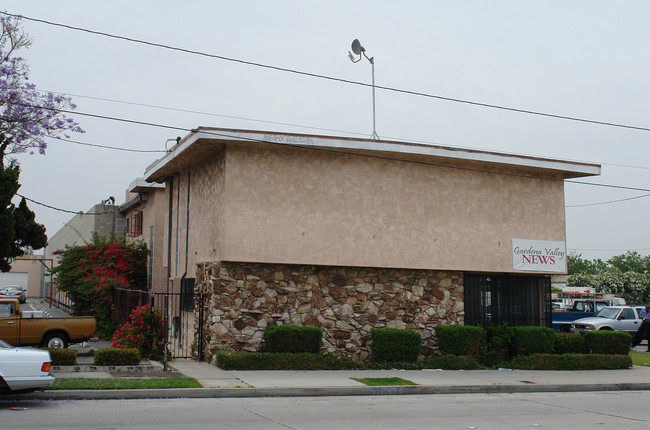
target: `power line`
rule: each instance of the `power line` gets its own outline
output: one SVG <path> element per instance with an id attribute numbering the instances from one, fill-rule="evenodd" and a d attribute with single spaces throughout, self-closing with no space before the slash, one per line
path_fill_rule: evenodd
<path id="1" fill-rule="evenodd" d="M 42 90 L 36 90 L 43 93 L 51 93 L 63 95 L 71 97 L 84 98 L 92 100 L 105 101 L 115 103 L 173 111 L 232 119 L 278 125 L 282 125 L 313 130 L 332 132 L 350 135 L 365 136 L 368 134 L 349 131 L 302 125 L 298 124 L 257 119 L 253 118 L 221 114 L 170 107 L 130 101 L 121 100 L 56 91 Z M 431 141 L 412 139 L 405 139 L 401 137 L 397 137 L 385 136 L 385 139 L 413 143 L 443 146 L 453 146 L 457 148 L 473 150 L 482 150 L 478 148 L 455 145 Z M 650 167 L 634 165 L 592 161 L 584 160 L 572 160 L 585 163 L 646 170 L 650 170 Z M 529 155 L 521 153 L 510 153 L 516 155 L 530 156 Z"/>
<path id="2" fill-rule="evenodd" d="M 38 205 L 51 209 L 62 212 L 69 213 L 77 215 L 102 215 L 110 213 L 106 211 L 104 212 L 92 213 L 85 213 L 82 211 L 73 211 L 60 208 L 43 203 L 29 198 L 17 193 L 16 195 L 26 200 Z"/>
<path id="3" fill-rule="evenodd" d="M 309 77 L 374 88 L 399 93 L 482 107 L 514 112 L 552 118 L 601 125 L 643 131 L 650 131 L 650 128 L 582 118 L 504 106 L 436 95 L 427 93 L 377 85 L 319 74 L 292 69 L 208 53 L 200 51 L 132 38 L 54 22 L 0 11 L 0 14 L 68 29 L 149 46 L 216 59 L 283 72 L 291 73 Z"/>
<path id="4" fill-rule="evenodd" d="M 575 180 L 565 179 L 559 179 L 529 175 L 487 170 L 475 168 L 447 165 L 443 164 L 412 160 L 405 160 L 393 157 L 388 157 L 380 155 L 350 152 L 329 148 L 320 148 L 316 147 L 277 142 L 271 142 L 258 139 L 243 137 L 239 137 L 240 139 L 253 142 L 269 144 L 279 146 L 285 146 L 310 150 L 359 156 L 362 157 L 404 162 L 408 163 L 471 171 L 532 179 L 537 179 L 571 183 L 617 189 L 637 191 L 650 192 L 650 189 L 645 188 L 593 183 Z M 168 129 L 179 131 L 192 132 L 195 130 L 186 128 L 142 121 L 120 118 L 69 110 L 58 109 L 17 102 L 8 102 L 8 103 L 22 106 L 53 110 L 63 113 L 90 117 L 139 125 L 143 125 Z M 221 137 L 232 137 L 232 135 L 217 132 L 213 130 L 202 130 L 206 134 Z"/>
<path id="5" fill-rule="evenodd" d="M 594 206 L 608 204 L 626 201 L 638 199 L 643 198 L 650 196 L 650 194 L 644 194 L 644 195 L 628 198 L 609 201 L 596 203 L 587 204 L 575 205 L 565 205 L 565 208 L 586 207 L 589 206 Z"/>
<path id="6" fill-rule="evenodd" d="M 107 149 L 123 151 L 127 152 L 148 153 L 165 153 L 165 150 L 144 150 L 125 148 L 103 145 L 95 144 L 68 139 L 63 138 L 55 136 L 47 136 L 50 138 L 65 142 L 72 143 L 85 146 L 95 147 Z"/>
<path id="7" fill-rule="evenodd" d="M 263 120 L 245 117 L 221 114 L 178 108 L 128 101 L 91 96 L 82 95 L 62 92 L 43 90 L 36 90 L 43 93 L 51 93 L 86 99 L 111 102 L 116 103 L 142 107 L 146 107 L 177 112 L 196 114 L 223 118 L 240 120 L 256 122 L 277 125 L 289 126 L 293 127 L 332 132 L 358 135 L 359 136 L 366 136 L 366 133 L 360 133 L 333 129 L 295 124 L 275 121 Z"/>
<path id="8" fill-rule="evenodd" d="M 634 248 L 612 249 L 600 249 L 578 248 L 568 248 L 569 250 L 574 251 L 593 251 L 610 252 L 631 251 L 650 251 L 650 248 Z"/>

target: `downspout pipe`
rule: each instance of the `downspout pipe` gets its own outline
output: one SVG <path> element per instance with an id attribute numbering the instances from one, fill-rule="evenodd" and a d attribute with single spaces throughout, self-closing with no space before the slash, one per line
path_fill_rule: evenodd
<path id="1" fill-rule="evenodd" d="M 168 295 L 170 291 L 170 287 L 169 285 L 171 277 L 171 264 L 172 238 L 172 234 L 173 202 L 173 189 L 174 179 L 171 175 L 168 179 L 168 188 L 169 192 L 168 199 L 168 223 L 167 260 L 167 285 L 166 292 Z"/>
<path id="2" fill-rule="evenodd" d="M 163 370 L 167 372 L 168 358 L 168 349 L 167 338 L 168 340 L 169 314 L 168 305 L 170 288 L 171 270 L 172 233 L 173 200 L 173 188 L 174 180 L 173 176 L 168 176 L 168 190 L 169 188 L 168 207 L 168 230 L 167 253 L 168 253 L 167 260 L 167 280 L 166 293 L 164 303 L 164 335 L 165 343 L 163 365 Z"/>
<path id="3" fill-rule="evenodd" d="M 185 279 L 188 270 L 189 248 L 189 231 L 190 209 L 190 170 L 188 167 L 187 176 L 187 184 L 186 207 L 186 223 L 185 230 L 186 228 L 185 235 L 185 270 L 180 279 Z"/>

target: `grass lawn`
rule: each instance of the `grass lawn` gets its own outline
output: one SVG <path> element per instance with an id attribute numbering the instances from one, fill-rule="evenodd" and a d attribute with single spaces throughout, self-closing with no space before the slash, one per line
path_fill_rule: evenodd
<path id="1" fill-rule="evenodd" d="M 187 377 L 163 377 L 159 378 L 57 378 L 54 383 L 48 390 L 103 390 L 126 389 L 155 389 L 178 388 L 199 388 L 203 386 L 195 379 Z"/>
<path id="2" fill-rule="evenodd" d="M 388 378 L 350 378 L 352 379 L 365 384 L 369 386 L 384 386 L 407 385 L 418 385 L 411 381 L 396 377 L 390 377 Z"/>
<path id="3" fill-rule="evenodd" d="M 646 352 L 632 351 L 630 351 L 630 356 L 634 365 L 643 366 L 650 366 L 650 353 Z"/>

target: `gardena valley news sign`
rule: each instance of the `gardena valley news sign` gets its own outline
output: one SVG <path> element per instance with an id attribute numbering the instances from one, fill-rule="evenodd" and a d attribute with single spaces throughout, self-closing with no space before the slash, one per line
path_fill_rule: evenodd
<path id="1" fill-rule="evenodd" d="M 538 240 L 520 239 L 512 239 L 513 257 L 513 270 L 530 271 L 558 272 L 564 273 L 566 269 L 566 248 L 564 242 Z"/>

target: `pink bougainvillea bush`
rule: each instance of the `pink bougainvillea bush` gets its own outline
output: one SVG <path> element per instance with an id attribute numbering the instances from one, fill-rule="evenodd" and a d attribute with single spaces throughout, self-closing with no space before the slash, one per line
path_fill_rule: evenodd
<path id="1" fill-rule="evenodd" d="M 160 311 L 153 310 L 153 316 L 150 305 L 144 305 L 134 309 L 130 316 L 128 321 L 125 323 L 113 334 L 111 347 L 126 348 L 134 348 L 139 350 L 141 357 L 150 357 L 156 360 L 162 359 L 164 351 L 163 336 L 164 323 Z"/>
<path id="2" fill-rule="evenodd" d="M 116 288 L 131 290 L 146 290 L 146 264 L 148 252 L 145 243 L 126 243 L 126 239 L 113 237 L 107 239 L 94 233 L 92 243 L 81 246 L 66 247 L 64 251 L 57 252 L 61 257 L 59 264 L 52 271 L 56 279 L 57 285 L 60 290 L 67 292 L 73 303 L 72 311 L 73 315 L 93 315 L 97 321 L 97 335 L 103 338 L 109 338 L 115 330 L 114 292 Z"/>

